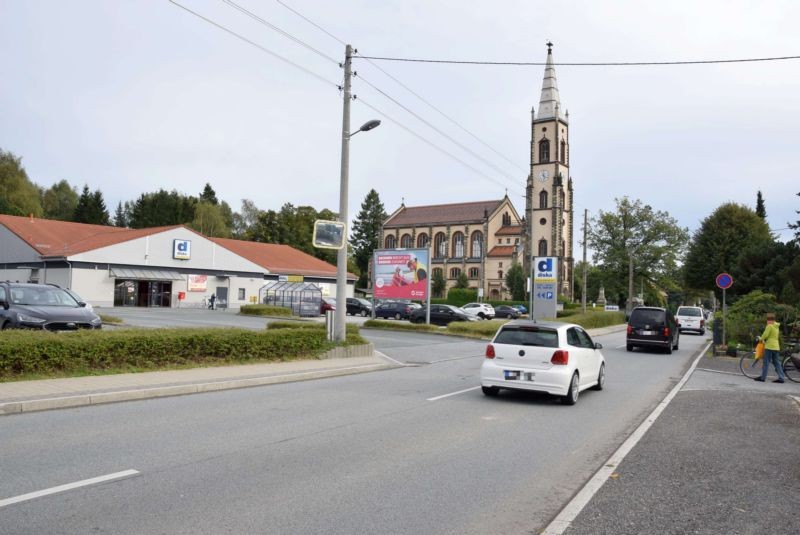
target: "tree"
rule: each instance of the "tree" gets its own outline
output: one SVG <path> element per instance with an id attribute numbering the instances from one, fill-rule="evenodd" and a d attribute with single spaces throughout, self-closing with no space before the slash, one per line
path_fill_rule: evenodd
<path id="1" fill-rule="evenodd" d="M 469 288 L 469 280 L 467 274 L 463 272 L 460 272 L 455 283 L 454 288 L 461 289 L 465 289 Z"/>
<path id="2" fill-rule="evenodd" d="M 161 189 L 157 192 L 143 193 L 133 204 L 128 223 L 131 228 L 145 228 L 172 225 L 187 224 L 194 219 L 194 208 L 198 201 L 196 197 L 188 197 L 174 190 L 170 192 Z"/>
<path id="3" fill-rule="evenodd" d="M 734 203 L 726 203 L 717 208 L 713 213 L 702 221 L 701 226 L 696 232 L 691 242 L 684 266 L 684 276 L 687 287 L 696 290 L 715 290 L 715 278 L 719 273 L 732 271 L 738 263 L 740 255 L 748 248 L 773 241 L 766 223 L 750 208 Z M 729 291 L 731 296 L 740 293 L 736 284 Z"/>
<path id="4" fill-rule="evenodd" d="M 788 227 L 793 230 L 795 230 L 795 240 L 800 241 L 800 219 L 793 224 L 794 223 L 788 223 Z M 796 211 L 797 214 L 800 214 L 800 211 Z M 800 192 L 795 195 L 800 196 Z"/>
<path id="5" fill-rule="evenodd" d="M 200 200 L 209 203 L 213 205 L 218 205 L 219 203 L 218 199 L 214 190 L 209 183 L 206 183 L 204 188 L 200 195 Z"/>
<path id="6" fill-rule="evenodd" d="M 434 297 L 441 298 L 444 294 L 446 287 L 446 281 L 443 274 L 442 270 L 440 269 L 434 269 L 433 272 L 431 282 L 431 289 Z"/>
<path id="7" fill-rule="evenodd" d="M 41 216 L 43 212 L 40 199 L 40 193 L 37 187 L 28 177 L 26 172 L 21 163 L 21 158 L 15 156 L 11 153 L 0 149 L 0 213 L 24 216 L 31 214 L 37 217 Z"/>
<path id="8" fill-rule="evenodd" d="M 258 222 L 259 216 L 262 212 L 257 207 L 253 201 L 249 199 L 242 199 L 240 211 L 233 214 L 232 234 L 234 238 L 246 240 L 252 239 L 252 235 Z"/>
<path id="9" fill-rule="evenodd" d="M 512 295 L 512 300 L 519 301 L 524 301 L 526 292 L 526 278 L 521 264 L 517 262 L 513 262 L 511 266 L 507 271 L 505 275 L 505 283 Z"/>
<path id="10" fill-rule="evenodd" d="M 689 238 L 688 229 L 680 227 L 675 219 L 666 212 L 658 211 L 638 200 L 632 202 L 626 197 L 616 200 L 617 207 L 615 212 L 601 212 L 593 219 L 588 235 L 588 243 L 594 250 L 594 260 L 602 270 L 607 299 L 613 302 L 616 296 L 628 296 L 629 267 L 633 261 L 633 281 L 665 291 L 676 290 L 679 286 L 679 263 L 683 257 Z"/>
<path id="11" fill-rule="evenodd" d="M 103 225 L 109 225 L 110 217 L 106 208 L 101 191 L 99 189 L 92 193 L 89 189 L 88 185 L 85 185 L 79 198 L 73 214 L 72 220 L 81 223 Z"/>
<path id="12" fill-rule="evenodd" d="M 737 290 L 736 294 L 743 295 L 757 290 L 777 296 L 779 302 L 789 304 L 796 305 L 795 294 L 800 291 L 800 279 L 794 276 L 796 268 L 800 268 L 800 244 L 794 241 L 787 243 L 775 241 L 765 241 L 750 246 L 742 252 L 735 267 L 731 271 Z"/>
<path id="13" fill-rule="evenodd" d="M 120 201 L 114 215 L 114 226 L 121 227 L 125 228 L 130 226 L 130 221 L 131 215 L 132 205 L 128 200 L 124 204 Z"/>
<path id="14" fill-rule="evenodd" d="M 381 228 L 387 216 L 383 205 L 376 190 L 371 188 L 361 205 L 361 209 L 353 222 L 350 237 L 350 243 L 352 247 L 354 259 L 362 275 L 358 283 L 360 287 L 367 287 L 366 279 L 370 260 L 375 250 L 379 248 Z M 439 293 L 445 291 L 443 286 Z"/>
<path id="15" fill-rule="evenodd" d="M 755 212 L 757 216 L 766 221 L 767 214 L 766 213 L 765 204 L 760 189 L 757 193 L 757 197 L 756 206 Z"/>
<path id="16" fill-rule="evenodd" d="M 188 225 L 188 226 L 209 237 L 230 237 L 230 229 L 226 224 L 220 206 L 206 201 L 200 201 L 195 205 L 194 218 Z"/>
<path id="17" fill-rule="evenodd" d="M 71 222 L 78 202 L 78 192 L 65 180 L 61 180 L 53 185 L 42 193 L 42 200 L 43 214 L 45 218 Z"/>

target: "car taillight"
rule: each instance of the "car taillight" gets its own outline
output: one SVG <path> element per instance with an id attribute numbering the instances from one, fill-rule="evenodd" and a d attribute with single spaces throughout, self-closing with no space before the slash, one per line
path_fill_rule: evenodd
<path id="1" fill-rule="evenodd" d="M 668 337 L 670 336 L 670 331 L 669 327 L 664 327 L 663 332 L 663 336 Z"/>
<path id="2" fill-rule="evenodd" d="M 633 333 L 633 329 L 631 325 L 628 325 L 627 328 L 627 334 L 629 335 Z"/>
<path id="3" fill-rule="evenodd" d="M 569 358 L 569 352 L 566 350 L 558 350 L 554 352 L 554 353 L 551 359 L 551 363 L 557 365 L 567 365 Z"/>
<path id="4" fill-rule="evenodd" d="M 703 319 L 701 319 L 700 322 L 700 326 L 703 327 L 704 327 L 704 323 L 705 323 Z"/>
<path id="5" fill-rule="evenodd" d="M 488 344 L 486 349 L 485 356 L 487 359 L 491 359 L 495 358 L 495 352 L 494 348 L 492 344 Z"/>

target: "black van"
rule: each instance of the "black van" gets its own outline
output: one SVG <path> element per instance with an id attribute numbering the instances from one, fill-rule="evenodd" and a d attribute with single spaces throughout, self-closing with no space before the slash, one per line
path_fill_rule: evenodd
<path id="1" fill-rule="evenodd" d="M 680 332 L 673 314 L 667 309 L 656 307 L 636 307 L 631 313 L 627 327 L 626 350 L 631 351 L 636 347 L 650 347 L 664 349 L 669 355 L 674 350 L 678 350 Z"/>

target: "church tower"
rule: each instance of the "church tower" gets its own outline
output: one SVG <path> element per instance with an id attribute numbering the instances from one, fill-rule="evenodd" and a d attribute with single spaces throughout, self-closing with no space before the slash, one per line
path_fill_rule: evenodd
<path id="1" fill-rule="evenodd" d="M 552 43 L 548 42 L 547 57 L 538 111 L 532 108 L 531 119 L 530 173 L 527 180 L 526 197 L 526 224 L 527 252 L 534 257 L 547 256 L 558 257 L 558 293 L 571 299 L 573 295 L 573 184 L 569 172 L 569 114 L 562 112 L 552 53 Z M 526 272 L 530 273 L 529 257 L 526 261 Z"/>

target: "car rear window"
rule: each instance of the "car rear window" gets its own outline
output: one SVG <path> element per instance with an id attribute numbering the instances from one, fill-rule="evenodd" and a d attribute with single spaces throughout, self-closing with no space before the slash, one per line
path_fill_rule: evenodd
<path id="1" fill-rule="evenodd" d="M 629 323 L 633 325 L 641 325 L 645 324 L 656 325 L 663 325 L 665 321 L 665 311 L 659 310 L 652 310 L 634 309 L 631 314 Z"/>
<path id="2" fill-rule="evenodd" d="M 684 316 L 698 317 L 701 316 L 700 309 L 696 308 L 682 307 L 677 310 L 677 315 Z"/>
<path id="3" fill-rule="evenodd" d="M 551 329 L 546 329 L 535 327 L 505 327 L 497 335 L 493 343 L 500 344 L 516 345 L 550 347 L 558 347 L 558 331 Z"/>

